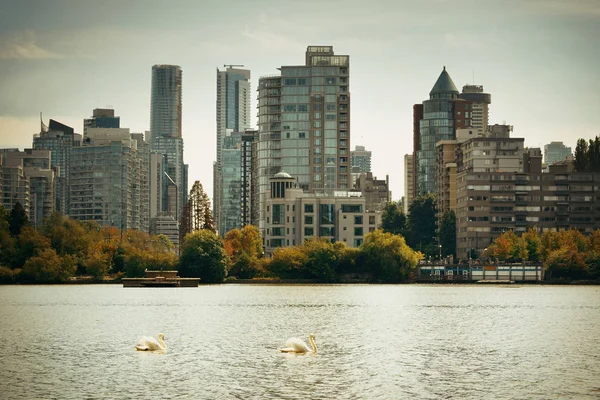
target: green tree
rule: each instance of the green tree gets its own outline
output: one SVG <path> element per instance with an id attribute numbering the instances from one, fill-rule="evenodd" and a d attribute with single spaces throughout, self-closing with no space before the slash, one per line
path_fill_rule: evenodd
<path id="1" fill-rule="evenodd" d="M 574 157 L 574 167 L 577 172 L 585 172 L 588 164 L 588 146 L 587 142 L 583 139 L 578 139 L 575 150 Z"/>
<path id="2" fill-rule="evenodd" d="M 405 236 L 409 233 L 407 220 L 406 216 L 402 211 L 396 202 L 389 202 L 385 207 L 382 213 L 382 218 L 381 229 L 385 232 L 395 234 L 399 234 Z"/>
<path id="3" fill-rule="evenodd" d="M 316 279 L 322 282 L 333 282 L 336 278 L 336 271 L 339 264 L 339 260 L 345 246 L 343 243 L 336 243 L 335 245 L 328 240 L 323 238 L 311 238 L 306 240 L 301 248 L 305 255 L 305 269 L 310 274 L 310 278 Z"/>
<path id="4" fill-rule="evenodd" d="M 9 221 L 9 228 L 10 234 L 14 237 L 18 236 L 23 228 L 28 225 L 29 221 L 25 211 L 21 203 L 17 202 L 13 207 L 10 213 L 8 223 Z"/>
<path id="5" fill-rule="evenodd" d="M 447 256 L 451 255 L 456 256 L 456 216 L 453 210 L 449 210 L 443 214 L 440 226 L 439 233 L 440 244 L 442 245 L 442 252 L 443 256 Z"/>
<path id="6" fill-rule="evenodd" d="M 541 253 L 542 241 L 537 229 L 529 228 L 528 231 L 523 233 L 522 237 L 525 242 L 527 248 L 528 260 L 534 262 L 538 262 L 541 258 Z"/>
<path id="7" fill-rule="evenodd" d="M 227 274 L 228 257 L 221 240 L 212 230 L 204 229 L 186 235 L 182 247 L 182 251 L 179 263 L 179 275 L 183 277 L 199 277 L 203 283 L 217 283 L 222 282 Z"/>
<path id="8" fill-rule="evenodd" d="M 406 245 L 405 239 L 402 236 L 385 233 L 381 230 L 377 230 L 366 235 L 364 242 L 361 247 L 361 251 L 368 268 L 373 274 L 373 279 L 389 282 L 396 282 L 405 280 L 410 276 L 416 266 L 418 261 L 422 256 L 421 252 L 416 252 Z"/>
<path id="9" fill-rule="evenodd" d="M 22 274 L 26 279 L 41 283 L 64 282 L 74 275 L 76 268 L 75 258 L 69 254 L 63 258 L 59 257 L 52 248 L 46 248 L 37 255 L 28 259 L 23 267 Z"/>
<path id="10" fill-rule="evenodd" d="M 308 277 L 304 268 L 306 263 L 306 254 L 302 251 L 300 246 L 289 246 L 287 247 L 280 247 L 275 250 L 270 260 L 264 266 L 271 276 L 273 276 L 288 279 L 303 279 Z"/>
<path id="11" fill-rule="evenodd" d="M 11 235 L 9 228 L 9 214 L 1 204 L 0 207 L 0 266 L 8 266 L 13 265 L 15 254 L 15 250 L 16 240 Z M 12 276 L 12 272 L 10 275 Z"/>
<path id="12" fill-rule="evenodd" d="M 436 217 L 437 211 L 435 198 L 432 193 L 415 197 L 409 208 L 410 212 L 409 222 L 410 232 L 408 240 L 411 247 L 418 249 L 425 249 L 426 245 L 434 244 L 434 241 L 437 236 L 436 231 Z M 438 253 L 434 250 L 433 254 L 425 254 L 434 256 Z"/>

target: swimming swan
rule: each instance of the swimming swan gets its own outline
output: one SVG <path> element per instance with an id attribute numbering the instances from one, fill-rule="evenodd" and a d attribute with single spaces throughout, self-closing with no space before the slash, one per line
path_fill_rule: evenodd
<path id="1" fill-rule="evenodd" d="M 158 336 L 158 341 L 152 337 L 143 337 L 139 340 L 137 345 L 135 346 L 138 351 L 159 351 L 166 350 L 167 347 L 164 341 L 164 334 L 160 333 Z"/>
<path id="2" fill-rule="evenodd" d="M 312 349 L 308 347 L 308 346 L 303 340 L 296 338 L 291 338 L 287 340 L 285 347 L 280 349 L 281 352 L 288 353 L 307 353 L 316 354 L 317 352 L 316 339 L 314 334 L 309 334 L 309 341 L 312 347 Z"/>

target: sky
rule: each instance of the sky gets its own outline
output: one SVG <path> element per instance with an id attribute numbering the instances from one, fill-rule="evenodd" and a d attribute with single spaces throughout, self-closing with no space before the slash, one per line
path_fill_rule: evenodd
<path id="1" fill-rule="evenodd" d="M 562 141 L 574 150 L 577 138 L 590 139 L 600 134 L 600 0 L 374 0 L 366 1 L 344 0 L 240 0 L 218 1 L 194 0 L 100 0 L 0 0 L 0 147 L 32 148 L 32 135 L 39 132 L 40 111 L 46 124 L 50 118 L 74 127 L 76 132 L 83 133 L 83 119 L 91 116 L 94 108 L 111 107 L 121 119 L 121 126 L 135 132 L 149 131 L 150 115 L 151 66 L 155 64 L 179 64 L 183 72 L 183 117 L 184 161 L 189 164 L 189 188 L 197 179 L 212 197 L 212 165 L 216 157 L 216 70 L 226 64 L 243 64 L 250 72 L 253 92 L 261 76 L 275 74 L 281 65 L 302 65 L 307 45 L 332 45 L 336 54 L 350 55 L 351 147 L 362 145 L 372 152 L 372 171 L 380 180 L 389 175 L 393 200 L 402 198 L 404 190 L 403 155 L 412 152 L 412 105 L 426 100 L 444 65 L 460 91 L 464 84 L 480 84 L 492 97 L 489 122 L 514 125 L 513 137 L 524 137 L 526 147 L 542 147 L 552 141 Z M 256 116 L 256 99 L 253 95 L 252 110 Z"/>

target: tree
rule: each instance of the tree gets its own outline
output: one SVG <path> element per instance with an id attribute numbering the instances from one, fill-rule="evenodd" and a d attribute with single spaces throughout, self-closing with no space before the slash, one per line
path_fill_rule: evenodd
<path id="1" fill-rule="evenodd" d="M 45 282 L 49 283 L 54 282 L 64 282 L 74 275 L 76 268 L 76 264 L 73 256 L 68 255 L 61 259 L 52 248 L 46 248 L 37 255 L 29 258 L 23 267 L 22 274 L 25 278 L 40 283 Z"/>
<path id="2" fill-rule="evenodd" d="M 252 225 L 246 225 L 241 230 L 234 229 L 226 233 L 223 240 L 225 249 L 229 257 L 231 263 L 229 271 L 229 275 L 244 279 L 252 278 L 262 274 L 263 272 L 259 259 L 263 256 L 262 239 L 258 228 Z"/>
<path id="3" fill-rule="evenodd" d="M 529 228 L 528 231 L 523 233 L 522 236 L 525 242 L 527 248 L 528 258 L 529 261 L 536 262 L 540 261 L 541 257 L 541 252 L 542 242 L 537 229 Z"/>
<path id="4" fill-rule="evenodd" d="M 13 265 L 15 251 L 15 247 L 16 241 L 11 235 L 9 228 L 9 214 L 1 204 L 0 207 L 0 266 L 6 266 Z"/>
<path id="5" fill-rule="evenodd" d="M 361 251 L 367 264 L 368 268 L 373 274 L 373 279 L 391 282 L 396 282 L 404 280 L 408 278 L 416 266 L 418 261 L 422 256 L 421 252 L 416 252 L 406 245 L 405 239 L 401 236 L 385 233 L 381 230 L 377 230 L 366 235 L 364 242 L 361 247 Z"/>
<path id="6" fill-rule="evenodd" d="M 205 229 L 215 231 L 209 196 L 204 192 L 203 187 L 200 181 L 196 181 L 190 191 L 187 202 L 182 211 L 182 215 L 180 221 L 180 243 L 183 243 L 185 236 L 198 230 Z"/>
<path id="7" fill-rule="evenodd" d="M 306 254 L 301 250 L 300 246 L 289 246 L 287 247 L 280 247 L 275 250 L 271 258 L 265 265 L 271 275 L 283 278 L 292 279 L 302 279 L 307 277 L 304 267 L 306 263 Z"/>
<path id="8" fill-rule="evenodd" d="M 443 214 L 439 230 L 439 237 L 440 243 L 442 247 L 442 252 L 443 256 L 456 255 L 456 217 L 454 211 L 450 210 Z"/>
<path id="9" fill-rule="evenodd" d="M 182 251 L 179 263 L 179 275 L 183 277 L 196 277 L 201 279 L 205 283 L 217 283 L 222 282 L 227 274 L 228 257 L 221 240 L 213 231 L 206 229 L 202 229 L 186 235 L 182 247 Z"/>
<path id="10" fill-rule="evenodd" d="M 577 172 L 582 172 L 586 171 L 586 169 L 588 162 L 587 158 L 588 148 L 587 142 L 583 139 L 579 139 L 577 142 L 574 155 L 574 167 Z"/>
<path id="11" fill-rule="evenodd" d="M 18 236 L 23 228 L 28 225 L 29 221 L 25 211 L 21 203 L 17 202 L 13 207 L 10 213 L 8 223 L 9 221 L 9 228 L 10 234 L 14 237 Z"/>
<path id="12" fill-rule="evenodd" d="M 389 202 L 385 207 L 382 213 L 382 219 L 381 228 L 385 232 L 402 235 L 406 237 L 409 231 L 406 216 L 401 210 L 396 202 Z"/>
<path id="13" fill-rule="evenodd" d="M 411 204 L 410 207 L 409 227 L 410 227 L 409 243 L 410 247 L 422 249 L 427 245 L 432 244 L 437 235 L 436 232 L 436 217 L 437 211 L 435 197 L 431 194 L 427 194 L 416 197 Z M 436 255 L 435 251 L 432 255 Z"/>
<path id="14" fill-rule="evenodd" d="M 333 282 L 336 277 L 336 272 L 341 254 L 346 245 L 342 243 L 335 245 L 325 238 L 310 238 L 305 241 L 302 247 L 305 257 L 305 270 L 309 273 L 311 278 L 324 282 Z"/>

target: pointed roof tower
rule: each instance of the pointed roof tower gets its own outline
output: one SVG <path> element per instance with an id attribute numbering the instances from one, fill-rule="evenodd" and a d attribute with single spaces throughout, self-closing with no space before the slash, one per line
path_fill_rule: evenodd
<path id="1" fill-rule="evenodd" d="M 454 94 L 458 95 L 459 93 L 454 83 L 449 75 L 446 70 L 445 65 L 440 75 L 435 84 L 430 92 L 430 96 L 434 94 Z"/>

